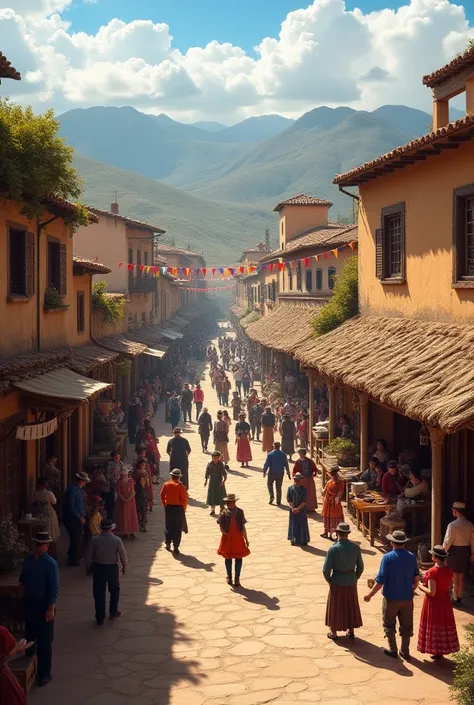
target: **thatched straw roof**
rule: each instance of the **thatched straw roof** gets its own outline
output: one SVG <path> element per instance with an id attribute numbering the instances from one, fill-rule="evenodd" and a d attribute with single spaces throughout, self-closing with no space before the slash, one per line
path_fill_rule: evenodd
<path id="1" fill-rule="evenodd" d="M 282 303 L 275 310 L 258 321 L 250 324 L 246 329 L 246 334 L 255 342 L 280 352 L 291 353 L 312 337 L 313 333 L 311 323 L 318 313 L 321 305 L 315 305 L 288 303 Z"/>
<path id="2" fill-rule="evenodd" d="M 249 325 L 261 319 L 261 314 L 257 311 L 252 311 L 246 315 L 242 318 L 239 321 L 240 326 L 245 330 Z"/>
<path id="3" fill-rule="evenodd" d="M 295 357 L 308 367 L 314 368 L 339 383 L 369 394 L 374 400 L 391 407 L 405 415 L 451 432 L 474 423 L 474 326 L 465 326 L 408 319 L 362 316 L 351 319 L 332 332 L 307 342 L 296 351 Z"/>

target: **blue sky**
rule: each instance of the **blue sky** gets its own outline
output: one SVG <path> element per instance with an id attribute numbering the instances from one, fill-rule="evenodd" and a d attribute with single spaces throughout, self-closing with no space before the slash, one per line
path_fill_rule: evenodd
<path id="1" fill-rule="evenodd" d="M 136 19 L 150 19 L 156 22 L 164 22 L 168 24 L 174 38 L 173 46 L 185 52 L 190 46 L 203 46 L 213 40 L 235 44 L 249 51 L 266 36 L 278 36 L 281 22 L 290 11 L 305 7 L 310 4 L 309 0 L 205 0 L 201 3 L 196 0 L 99 0 L 93 3 L 86 3 L 76 0 L 73 7 L 64 13 L 64 18 L 72 22 L 73 31 L 84 31 L 94 34 L 100 26 L 107 24 L 114 16 L 128 23 Z M 388 7 L 394 9 L 407 4 L 408 0 L 346 0 L 346 9 L 361 8 L 364 13 Z M 456 4 L 464 5 L 469 20 L 474 23 L 474 0 L 465 0 Z"/>

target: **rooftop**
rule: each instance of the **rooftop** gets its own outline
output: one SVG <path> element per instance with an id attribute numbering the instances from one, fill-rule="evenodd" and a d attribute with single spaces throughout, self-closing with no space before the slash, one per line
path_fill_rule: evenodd
<path id="1" fill-rule="evenodd" d="M 300 194 L 298 195 L 280 202 L 275 206 L 273 210 L 277 212 L 281 210 L 285 207 L 294 205 L 315 206 L 326 206 L 331 207 L 333 204 L 329 200 L 317 198 L 304 194 Z"/>
<path id="2" fill-rule="evenodd" d="M 326 248 L 330 249 L 353 242 L 357 242 L 358 238 L 358 226 L 336 223 L 328 223 L 328 224 L 311 230 L 300 235 L 290 240 L 284 249 L 279 249 L 269 253 L 259 260 L 259 264 L 267 262 L 277 258 L 283 257 L 301 250 L 312 248 Z"/>
<path id="3" fill-rule="evenodd" d="M 69 216 L 75 213 L 77 208 L 76 204 L 61 197 L 55 196 L 47 196 L 43 201 L 45 208 L 54 215 L 67 218 Z M 98 222 L 97 216 L 93 213 L 91 208 L 87 207 L 89 220 L 91 222 Z"/>
<path id="4" fill-rule="evenodd" d="M 426 159 L 431 156 L 439 155 L 444 150 L 458 148 L 461 142 L 474 138 L 474 115 L 468 115 L 460 119 L 388 152 L 349 171 L 338 175 L 333 180 L 334 184 L 349 186 L 355 186 L 409 165 Z"/>
<path id="5" fill-rule="evenodd" d="M 474 67 L 474 46 L 469 48 L 444 66 L 430 74 L 424 76 L 422 81 L 424 86 L 432 87 L 455 75 L 464 69 L 470 66 Z"/>
<path id="6" fill-rule="evenodd" d="M 88 206 L 89 210 L 98 216 L 105 216 L 116 219 L 120 220 L 129 226 L 141 229 L 148 230 L 160 234 L 164 234 L 166 230 L 164 230 L 159 227 L 146 222 L 118 214 L 115 214 L 109 211 L 93 207 Z"/>
<path id="7" fill-rule="evenodd" d="M 0 51 L 0 78 L 7 78 L 15 80 L 21 80 L 21 76 L 19 72 L 15 69 L 4 55 Z"/>
<path id="8" fill-rule="evenodd" d="M 160 242 L 156 246 L 156 252 L 166 254 L 166 253 L 171 254 L 184 255 L 190 257 L 195 257 L 201 259 L 204 263 L 204 259 L 202 254 L 172 245 Z"/>
<path id="9" fill-rule="evenodd" d="M 289 354 L 293 352 L 313 336 L 313 329 L 311 324 L 320 311 L 320 307 L 324 302 L 317 304 L 285 303 L 280 304 L 274 311 L 254 322 L 247 325 L 245 334 L 258 344 Z"/>
<path id="10" fill-rule="evenodd" d="M 73 263 L 74 273 L 79 273 L 81 270 L 88 273 L 95 274 L 101 273 L 106 274 L 110 273 L 112 270 L 107 266 L 103 264 L 96 261 L 81 257 L 75 256 L 73 258 Z"/>

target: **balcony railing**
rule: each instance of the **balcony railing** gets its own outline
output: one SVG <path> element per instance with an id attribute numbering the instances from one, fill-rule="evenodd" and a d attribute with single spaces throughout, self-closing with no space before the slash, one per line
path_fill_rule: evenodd
<path id="1" fill-rule="evenodd" d="M 132 293 L 149 293 L 157 291 L 157 279 L 154 277 L 142 276 L 144 277 L 137 277 L 129 278 L 129 291 Z"/>

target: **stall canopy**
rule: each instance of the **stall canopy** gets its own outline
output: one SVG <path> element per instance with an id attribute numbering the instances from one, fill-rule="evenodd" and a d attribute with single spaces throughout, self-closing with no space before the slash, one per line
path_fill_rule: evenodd
<path id="1" fill-rule="evenodd" d="M 147 348 L 144 352 L 145 355 L 151 356 L 156 358 L 161 359 L 166 355 L 166 350 L 161 350 L 153 348 Z"/>
<path id="2" fill-rule="evenodd" d="M 15 382 L 14 386 L 18 389 L 31 395 L 47 397 L 55 399 L 59 399 L 72 400 L 80 402 L 85 401 L 95 394 L 114 385 L 96 381 L 78 374 L 67 368 L 62 368 L 19 382 Z"/>
<path id="3" fill-rule="evenodd" d="M 115 351 L 119 353 L 135 356 L 143 353 L 148 345 L 128 339 L 125 335 L 119 334 L 118 335 L 110 336 L 100 339 L 98 342 L 101 346 L 109 350 Z"/>
<path id="4" fill-rule="evenodd" d="M 155 328 L 156 332 L 165 337 L 173 341 L 179 339 L 183 337 L 182 333 L 174 329 L 166 327 L 158 326 Z"/>

